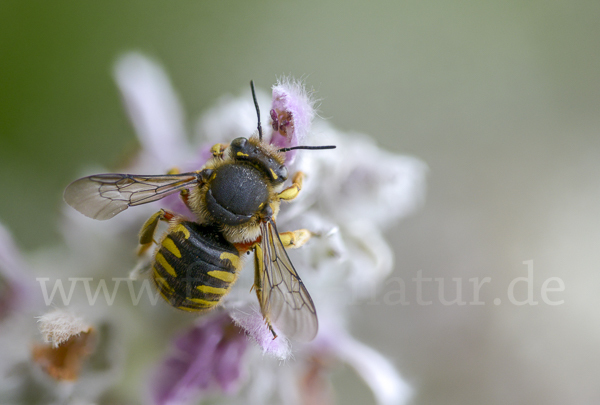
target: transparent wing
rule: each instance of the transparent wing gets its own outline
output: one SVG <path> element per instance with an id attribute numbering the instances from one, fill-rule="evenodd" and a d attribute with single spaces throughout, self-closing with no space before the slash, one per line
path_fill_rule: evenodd
<path id="1" fill-rule="evenodd" d="M 101 174 L 84 177 L 73 182 L 65 189 L 64 198 L 68 204 L 83 214 L 93 219 L 102 220 L 110 219 L 130 206 L 140 205 L 161 199 L 179 190 L 191 187 L 199 181 L 197 173 L 186 173 L 173 175 L 141 175 L 119 174 Z"/>
<path id="2" fill-rule="evenodd" d="M 274 325 L 288 337 L 304 341 L 310 341 L 316 336 L 318 329 L 318 321 L 314 304 L 304 285 L 294 268 L 280 239 L 274 222 L 270 221 L 261 224 L 262 241 L 261 239 L 262 261 L 258 261 L 263 268 L 259 270 L 262 288 L 262 295 L 260 304 L 262 313 L 266 320 Z"/>

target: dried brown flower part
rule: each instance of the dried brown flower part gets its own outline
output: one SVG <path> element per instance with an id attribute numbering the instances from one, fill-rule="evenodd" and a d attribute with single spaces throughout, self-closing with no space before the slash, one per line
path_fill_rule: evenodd
<path id="1" fill-rule="evenodd" d="M 93 351 L 95 344 L 95 330 L 81 318 L 76 316 L 69 311 L 57 309 L 38 318 L 40 330 L 46 343 L 36 344 L 32 349 L 32 356 L 34 361 L 39 364 L 46 373 L 57 380 L 64 381 L 74 381 L 78 378 L 83 362 Z"/>
<path id="2" fill-rule="evenodd" d="M 95 344 L 95 333 L 94 329 L 90 327 L 87 331 L 72 336 L 61 343 L 56 347 L 52 344 L 46 343 L 36 344 L 32 349 L 32 355 L 34 362 L 38 363 L 45 372 L 56 380 L 63 381 L 73 381 L 77 380 L 83 363 L 90 355 L 93 351 Z"/>

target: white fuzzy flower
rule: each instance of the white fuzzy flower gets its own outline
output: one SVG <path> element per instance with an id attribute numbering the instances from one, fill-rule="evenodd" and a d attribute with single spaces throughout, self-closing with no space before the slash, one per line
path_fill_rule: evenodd
<path id="1" fill-rule="evenodd" d="M 423 200 L 425 165 L 416 159 L 381 151 L 366 136 L 342 134 L 320 120 L 310 129 L 314 115 L 313 102 L 300 82 L 285 78 L 273 87 L 272 107 L 266 120 L 263 112 L 261 118 L 266 139 L 280 147 L 333 144 L 338 148 L 334 153 L 289 151 L 285 162 L 291 173 L 301 169 L 306 175 L 303 190 L 294 202 L 283 207 L 278 218 L 279 231 L 307 228 L 316 235 L 313 242 L 290 254 L 317 307 L 321 328 L 315 342 L 294 349 L 294 362 L 280 366 L 263 357 L 256 357 L 250 346 L 245 361 L 257 370 L 247 373 L 239 395 L 243 403 L 301 403 L 304 394 L 290 386 L 291 380 L 301 381 L 309 360 L 316 355 L 326 355 L 348 363 L 357 370 L 371 388 L 380 404 L 401 404 L 408 398 L 410 390 L 387 360 L 372 349 L 352 339 L 345 331 L 345 316 L 348 297 L 357 298 L 379 285 L 392 269 L 393 256 L 382 234 L 383 230 L 417 207 Z M 198 124 L 198 144 L 183 148 L 200 151 L 192 168 L 184 150 L 179 153 L 185 170 L 198 170 L 209 157 L 208 151 L 212 143 L 227 142 L 236 137 L 247 137 L 256 130 L 256 115 L 250 94 L 239 98 L 225 97 L 202 116 Z M 237 326 L 241 327 L 264 352 L 280 359 L 288 358 L 289 347 L 283 338 L 275 344 L 258 311 L 254 295 L 247 292 L 248 286 L 252 284 L 253 270 L 244 269 L 232 293 L 223 300 L 223 305 Z M 139 65 L 143 57 L 136 55 L 122 58 L 116 69 L 119 84 L 126 100 L 136 99 L 140 104 L 126 104 L 131 117 L 153 115 L 135 112 L 159 110 L 157 96 L 134 98 L 136 84 L 151 89 L 165 89 L 167 81 L 164 74 L 147 77 L 150 81 L 160 79 L 164 83 L 128 83 L 127 76 L 133 65 Z M 176 198 L 161 204 L 176 212 L 186 212 Z M 137 132 L 142 145 L 151 145 L 144 132 Z M 146 59 L 144 70 L 157 70 L 156 65 Z M 264 106 L 266 97 L 259 91 L 258 102 Z M 162 404 L 174 398 L 160 394 Z M 268 130 L 264 122 L 270 122 L 272 131 Z M 255 397 L 256 387 L 261 387 L 259 395 Z M 169 144 L 168 137 L 161 141 Z"/>
<path id="2" fill-rule="evenodd" d="M 79 336 L 82 333 L 87 333 L 93 328 L 81 318 L 66 310 L 57 309 L 38 317 L 39 328 L 43 338 L 46 343 L 50 343 L 55 348 L 69 340 L 70 338 Z"/>
<path id="3" fill-rule="evenodd" d="M 97 359 L 84 366 L 65 403 L 93 402 L 119 380 L 134 380 L 147 388 L 143 402 L 161 404 L 184 404 L 210 396 L 212 403 L 251 404 L 304 404 L 327 403 L 332 397 L 328 375 L 334 364 L 341 362 L 350 365 L 372 390 L 379 405 L 405 404 L 412 392 L 389 361 L 373 349 L 350 337 L 347 326 L 350 301 L 360 300 L 377 288 L 393 268 L 393 255 L 382 232 L 422 203 L 426 166 L 419 160 L 382 151 L 365 135 L 341 133 L 316 117 L 313 100 L 298 80 L 282 79 L 273 88 L 271 100 L 264 92 L 257 91 L 265 139 L 281 148 L 299 145 L 337 145 L 336 151 L 288 151 L 285 159 L 291 178 L 297 170 L 306 173 L 302 191 L 291 204 L 283 204 L 276 220 L 279 232 L 307 228 L 313 239 L 301 248 L 288 253 L 313 299 L 319 319 L 319 331 L 313 342 L 301 344 L 280 335 L 276 340 L 262 319 L 255 294 L 249 292 L 254 276 L 252 259 L 247 262 L 230 294 L 223 299 L 221 307 L 194 320 L 180 315 L 150 289 L 145 293 L 148 279 L 126 280 L 128 266 L 133 266 L 136 234 L 146 218 L 162 207 L 193 220 L 192 214 L 177 195 L 131 209 L 108 222 L 93 221 L 66 207 L 62 229 L 66 244 L 60 248 L 35 253 L 28 258 L 39 280 L 38 302 L 44 301 L 46 306 L 64 306 L 88 319 L 97 331 Z M 120 58 L 115 67 L 115 77 L 142 148 L 123 172 L 159 175 L 176 166 L 183 171 L 199 170 L 211 157 L 210 148 L 214 143 L 227 143 L 238 136 L 247 138 L 256 132 L 256 113 L 249 90 L 241 97 L 224 96 L 198 119 L 194 136 L 187 136 L 180 104 L 162 68 L 141 54 L 131 53 Z M 87 323 L 59 312 L 44 315 L 40 320 L 45 338 L 56 346 L 90 327 Z M 51 285 L 53 281 L 71 282 L 63 287 L 65 296 Z M 121 373 L 153 368 L 151 375 Z M 22 334 L 31 342 L 40 338 L 30 331 Z M 85 168 L 85 175 L 106 171 L 98 168 Z M 150 353 L 138 348 L 145 343 L 156 349 Z M 51 397 L 59 398 L 61 388 L 56 386 Z M 16 357 L 27 363 L 29 359 L 20 352 Z M 0 328 L 0 342 L 9 338 Z M 8 396 L 19 404 L 19 395 Z M 112 279 L 114 295 L 107 285 Z M 19 387 L 27 387 L 25 377 Z M 0 347 L 0 360 L 6 357 Z"/>

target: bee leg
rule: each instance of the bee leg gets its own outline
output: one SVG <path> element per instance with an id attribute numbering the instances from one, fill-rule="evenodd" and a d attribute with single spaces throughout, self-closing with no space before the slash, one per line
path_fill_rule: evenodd
<path id="1" fill-rule="evenodd" d="M 271 322 L 266 321 L 267 326 L 272 334 L 273 336 L 273 340 L 277 338 L 278 335 L 277 334 L 274 330 L 271 324 L 269 323 Z"/>
<path id="2" fill-rule="evenodd" d="M 279 234 L 282 243 L 285 248 L 297 248 L 305 244 L 314 234 L 306 229 L 301 229 L 291 232 L 283 232 Z"/>
<path id="3" fill-rule="evenodd" d="M 304 177 L 304 173 L 299 171 L 295 174 L 293 178 L 293 182 L 291 186 L 285 189 L 278 194 L 279 199 L 284 200 L 291 200 L 296 198 L 302 188 L 302 185 Z"/>
<path id="4" fill-rule="evenodd" d="M 195 172 L 199 175 L 199 182 L 200 180 L 199 186 L 201 186 L 205 183 L 209 181 L 210 178 L 214 171 L 210 169 L 202 169 Z M 190 190 L 186 188 L 180 190 L 180 197 L 188 209 L 192 212 L 195 210 L 189 205 Z"/>
<path id="5" fill-rule="evenodd" d="M 224 144 L 218 143 L 211 147 L 211 152 L 214 158 L 222 158 L 223 154 L 225 150 L 228 146 L 228 144 Z"/>
<path id="6" fill-rule="evenodd" d="M 139 235 L 139 241 L 140 245 L 138 249 L 137 255 L 141 256 L 151 247 L 154 242 L 154 236 L 159 220 L 165 221 L 169 221 L 175 217 L 175 215 L 163 209 L 161 209 L 150 217 L 144 224 L 141 229 Z"/>
<path id="7" fill-rule="evenodd" d="M 191 212 L 191 208 L 190 208 L 188 203 L 189 191 L 188 189 L 182 189 L 180 192 L 180 197 L 186 206 Z M 173 167 L 167 171 L 167 174 L 171 175 L 180 174 L 181 172 L 179 168 L 175 167 Z"/>
<path id="8" fill-rule="evenodd" d="M 188 189 L 182 189 L 180 192 L 180 197 L 188 209 L 192 210 L 189 205 L 189 200 L 188 202 L 189 194 L 190 194 Z"/>
<path id="9" fill-rule="evenodd" d="M 258 300 L 262 309 L 262 289 L 261 270 L 264 266 L 263 261 L 262 249 L 259 244 L 254 244 L 251 249 L 254 251 L 255 267 L 255 276 L 254 283 L 252 288 L 254 288 L 256 292 Z"/>
<path id="10" fill-rule="evenodd" d="M 263 299 L 262 293 L 263 289 L 261 275 L 263 271 L 264 267 L 263 258 L 263 254 L 262 249 L 259 244 L 255 244 L 252 248 L 255 254 L 255 278 L 253 288 L 255 289 L 258 300 L 267 326 L 273 335 L 274 340 L 277 336 L 277 335 L 268 319 L 265 315 Z"/>

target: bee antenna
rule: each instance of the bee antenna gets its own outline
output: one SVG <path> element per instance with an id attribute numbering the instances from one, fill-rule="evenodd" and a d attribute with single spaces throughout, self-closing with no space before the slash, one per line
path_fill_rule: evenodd
<path id="1" fill-rule="evenodd" d="M 260 118 L 260 112 L 259 107 L 256 96 L 255 91 L 253 80 L 250 81 L 250 82 L 253 99 L 255 107 L 257 114 L 258 122 L 257 127 L 259 135 L 259 140 L 262 141 L 262 128 Z"/>
<path id="2" fill-rule="evenodd" d="M 277 151 L 282 152 L 286 152 L 292 150 L 300 149 L 311 150 L 335 149 L 337 147 L 334 145 L 327 145 L 325 146 L 297 146 L 285 148 L 282 148 Z"/>

